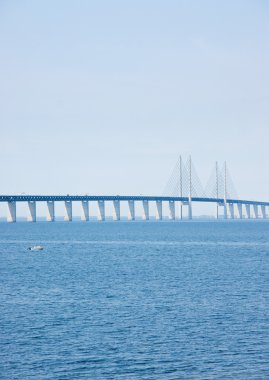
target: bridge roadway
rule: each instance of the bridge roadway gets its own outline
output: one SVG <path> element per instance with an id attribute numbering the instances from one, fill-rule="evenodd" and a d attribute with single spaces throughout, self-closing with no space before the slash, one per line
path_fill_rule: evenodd
<path id="1" fill-rule="evenodd" d="M 188 202 L 190 198 L 186 197 L 155 196 L 149 196 L 143 195 L 137 196 L 105 195 L 26 195 L 0 195 L 0 202 L 45 202 L 56 201 L 54 202 L 63 201 L 130 201 L 157 201 Z M 269 202 L 247 200 L 231 199 L 227 199 L 225 203 L 232 204 L 252 205 L 265 206 L 269 206 Z M 192 197 L 190 201 L 194 202 L 215 203 L 224 204 L 224 198 L 216 198 L 196 197 Z"/>
<path id="2" fill-rule="evenodd" d="M 241 220 L 244 217 L 243 212 L 243 207 L 245 207 L 246 216 L 249 220 L 252 216 L 259 219 L 261 213 L 261 218 L 267 218 L 267 212 L 269 202 L 233 199 L 197 197 L 186 197 L 152 196 L 140 195 L 138 196 L 104 195 L 32 195 L 20 194 L 22 195 L 0 195 L 0 202 L 6 202 L 8 206 L 7 222 L 16 222 L 16 202 L 27 202 L 28 206 L 28 221 L 32 222 L 36 222 L 36 202 L 46 202 L 47 206 L 47 221 L 55 221 L 55 202 L 64 202 L 65 208 L 65 214 L 64 219 L 67 221 L 72 221 L 72 202 L 81 202 L 82 210 L 82 214 L 81 219 L 85 221 L 89 221 L 89 202 L 97 201 L 98 215 L 98 220 L 105 220 L 105 202 L 109 201 L 113 203 L 113 220 L 120 220 L 120 202 L 128 202 L 128 220 L 135 220 L 135 202 L 142 202 L 142 219 L 149 220 L 149 202 L 156 202 L 156 219 L 159 220 L 163 219 L 163 202 L 168 202 L 169 206 L 169 219 L 176 220 L 175 204 L 180 203 L 180 217 L 182 220 L 182 212 L 183 206 L 188 206 L 188 218 L 192 220 L 192 202 L 201 202 L 216 203 L 217 219 L 219 216 L 218 210 L 221 205 L 223 208 L 223 216 L 226 220 L 228 218 L 235 219 L 235 205 L 238 210 L 238 216 Z M 251 214 L 251 208 L 253 208 L 253 212 Z"/>

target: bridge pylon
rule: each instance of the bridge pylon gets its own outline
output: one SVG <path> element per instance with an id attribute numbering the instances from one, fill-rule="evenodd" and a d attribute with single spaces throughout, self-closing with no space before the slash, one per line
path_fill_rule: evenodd
<path id="1" fill-rule="evenodd" d="M 192 220 L 192 164 L 191 155 L 189 158 L 189 188 L 188 205 L 188 219 Z"/>

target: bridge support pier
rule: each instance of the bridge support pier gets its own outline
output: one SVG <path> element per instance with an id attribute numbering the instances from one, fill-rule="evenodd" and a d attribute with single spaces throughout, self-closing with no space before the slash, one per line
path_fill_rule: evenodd
<path id="1" fill-rule="evenodd" d="M 65 211 L 64 220 L 67 221 L 72 221 L 72 201 L 65 201 Z"/>
<path id="2" fill-rule="evenodd" d="M 162 201 L 158 201 L 157 199 L 156 204 L 156 220 L 162 220 Z"/>
<path id="3" fill-rule="evenodd" d="M 89 202 L 87 201 L 82 201 L 81 203 L 82 207 L 82 211 L 81 218 L 82 221 L 89 221 Z"/>
<path id="4" fill-rule="evenodd" d="M 36 222 L 36 202 L 34 201 L 28 201 L 28 213 L 27 220 L 30 222 Z"/>
<path id="5" fill-rule="evenodd" d="M 218 202 L 216 208 L 216 219 L 219 219 L 219 208 L 222 207 L 223 207 L 223 203 Z"/>
<path id="6" fill-rule="evenodd" d="M 248 220 L 249 219 L 251 218 L 250 205 L 251 204 L 245 204 L 246 212 Z"/>
<path id="7" fill-rule="evenodd" d="M 147 200 L 143 200 L 145 201 L 142 201 L 142 205 L 143 209 L 142 214 L 142 219 L 145 220 L 149 220 L 149 202 Z"/>
<path id="8" fill-rule="evenodd" d="M 105 219 L 105 202 L 103 200 L 99 200 L 97 204 L 98 208 L 98 220 L 100 221 L 104 221 Z"/>
<path id="9" fill-rule="evenodd" d="M 181 204 L 182 206 L 180 207 L 186 206 L 188 207 L 188 219 L 191 220 L 192 218 L 192 202 L 190 199 L 189 201 L 185 201 L 181 202 Z M 183 219 L 183 214 L 182 216 L 183 212 L 181 215 L 181 219 Z"/>
<path id="10" fill-rule="evenodd" d="M 228 204 L 229 208 L 230 218 L 233 219 L 234 219 L 234 204 L 232 203 L 230 203 Z"/>
<path id="11" fill-rule="evenodd" d="M 183 217 L 183 207 L 184 203 L 182 202 L 180 202 L 180 205 L 179 214 L 180 212 L 179 219 L 181 219 L 182 221 Z"/>
<path id="12" fill-rule="evenodd" d="M 7 219 L 7 220 L 9 223 L 13 223 L 16 222 L 16 202 L 14 201 L 10 201 L 12 202 L 8 202 Z"/>
<path id="13" fill-rule="evenodd" d="M 173 201 L 169 201 L 169 219 L 171 220 L 175 220 L 175 202 Z"/>
<path id="14" fill-rule="evenodd" d="M 243 204 L 239 203 L 237 205 L 239 217 L 241 220 L 243 218 L 242 205 Z"/>
<path id="15" fill-rule="evenodd" d="M 254 216 L 256 219 L 259 218 L 258 210 L 258 206 L 259 205 L 255 204 L 253 205 L 254 215 Z"/>
<path id="16" fill-rule="evenodd" d="M 261 211 L 263 220 L 264 219 L 266 219 L 266 209 L 265 205 L 261 205 Z"/>
<path id="17" fill-rule="evenodd" d="M 54 201 L 47 201 L 47 218 L 46 218 L 48 222 L 52 222 L 55 221 L 55 210 Z"/>
<path id="18" fill-rule="evenodd" d="M 118 200 L 114 200 L 113 203 L 113 220 L 118 221 L 120 220 L 120 201 Z"/>
<path id="19" fill-rule="evenodd" d="M 228 215 L 227 208 L 227 203 L 225 199 L 223 205 L 224 210 L 223 215 L 224 219 L 227 219 Z"/>
<path id="20" fill-rule="evenodd" d="M 188 205 L 188 219 L 191 220 L 192 218 L 192 202 L 193 201 L 189 200 Z"/>
<path id="21" fill-rule="evenodd" d="M 190 196 L 189 199 L 189 200 L 187 204 L 188 206 L 188 219 L 191 220 L 192 218 L 192 201 Z"/>
<path id="22" fill-rule="evenodd" d="M 131 220 L 135 220 L 135 204 L 133 200 L 129 200 L 128 203 L 128 220 L 133 221 Z"/>

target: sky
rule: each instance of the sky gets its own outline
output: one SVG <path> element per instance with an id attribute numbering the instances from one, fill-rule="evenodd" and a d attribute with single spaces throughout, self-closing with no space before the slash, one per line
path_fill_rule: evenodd
<path id="1" fill-rule="evenodd" d="M 125 194 L 161 195 L 179 155 L 186 159 L 190 153 L 203 183 L 205 184 L 216 160 L 221 164 L 226 160 L 238 194 L 245 199 L 269 200 L 269 177 L 268 172 L 269 148 L 269 2 L 265 0 L 212 1 L 208 0 L 144 0 L 52 1 L 0 0 L 0 173 L 2 194 Z"/>

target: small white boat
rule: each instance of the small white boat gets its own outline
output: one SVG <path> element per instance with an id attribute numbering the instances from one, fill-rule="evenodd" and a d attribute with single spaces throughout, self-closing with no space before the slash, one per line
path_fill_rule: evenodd
<path id="1" fill-rule="evenodd" d="M 44 249 L 42 246 L 32 246 L 34 247 L 29 247 L 28 250 L 33 251 L 40 251 Z"/>

